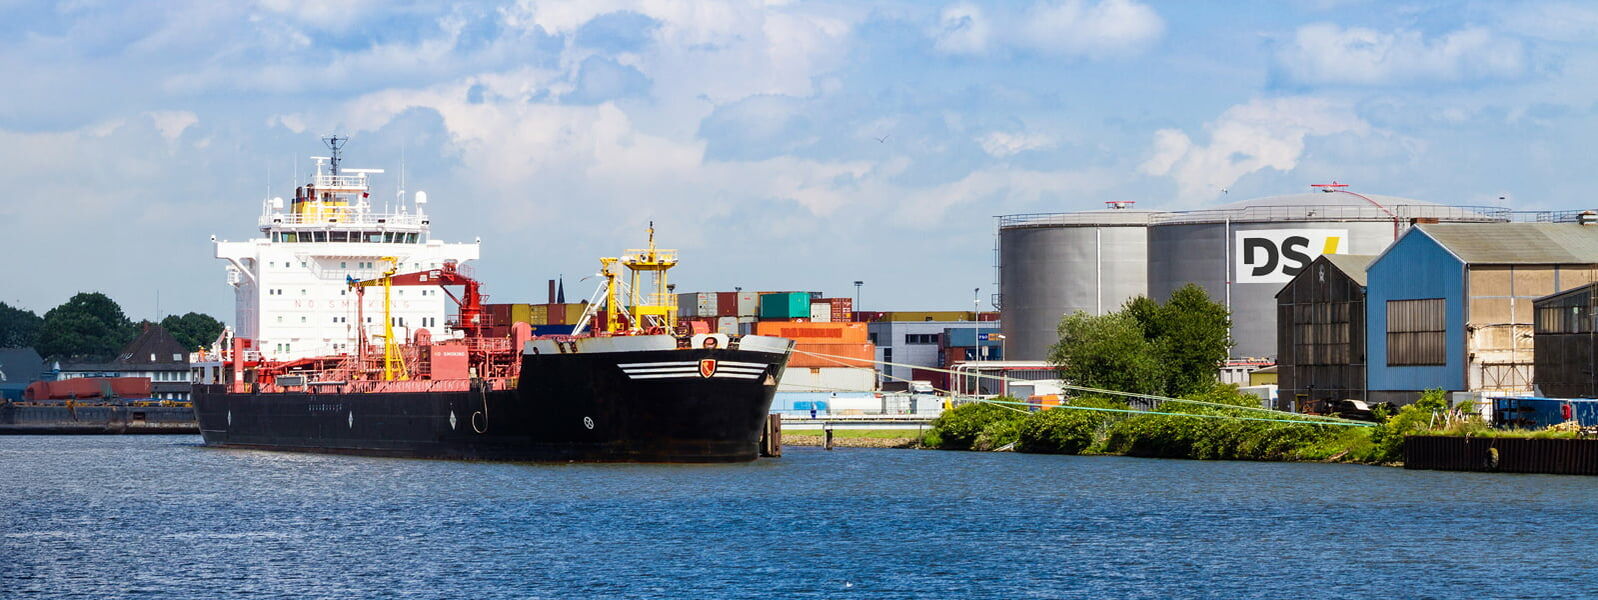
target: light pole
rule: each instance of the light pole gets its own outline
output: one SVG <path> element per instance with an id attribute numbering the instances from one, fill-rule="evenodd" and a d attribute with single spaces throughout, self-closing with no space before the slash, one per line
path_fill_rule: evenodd
<path id="1" fill-rule="evenodd" d="M 864 282 L 860 280 L 853 281 L 853 283 L 856 288 L 856 295 L 853 310 L 854 314 L 851 315 L 855 321 L 859 320 L 857 316 L 861 310 L 860 297 L 861 288 Z"/>
<path id="2" fill-rule="evenodd" d="M 973 353 L 975 360 L 981 361 L 983 357 L 983 351 L 981 330 L 979 324 L 973 330 L 976 335 L 976 346 Z M 972 319 L 973 323 L 979 323 L 978 313 L 980 304 L 980 287 L 973 289 L 973 310 Z"/>

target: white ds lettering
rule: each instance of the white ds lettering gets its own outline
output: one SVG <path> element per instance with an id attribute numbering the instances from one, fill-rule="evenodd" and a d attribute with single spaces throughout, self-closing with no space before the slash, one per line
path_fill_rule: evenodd
<path id="1" fill-rule="evenodd" d="M 1284 283 L 1292 279 L 1317 257 L 1324 254 L 1346 254 L 1347 230 L 1313 229 L 1290 230 L 1253 230 L 1236 232 L 1234 250 L 1234 281 L 1238 283 Z"/>

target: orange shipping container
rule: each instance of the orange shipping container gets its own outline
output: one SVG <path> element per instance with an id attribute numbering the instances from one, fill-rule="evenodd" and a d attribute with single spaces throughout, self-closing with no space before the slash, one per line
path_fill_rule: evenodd
<path id="1" fill-rule="evenodd" d="M 795 345 L 795 350 L 789 360 L 788 367 L 793 368 L 842 367 L 853 367 L 874 368 L 875 345 L 869 342 L 859 343 L 826 343 L 800 342 Z M 827 356 L 816 356 L 808 353 L 813 353 Z"/>
<path id="2" fill-rule="evenodd" d="M 756 334 L 761 335 L 782 337 L 792 339 L 798 342 L 835 343 L 862 343 L 868 341 L 867 326 L 863 323 L 808 323 L 773 321 L 762 321 L 756 324 Z"/>

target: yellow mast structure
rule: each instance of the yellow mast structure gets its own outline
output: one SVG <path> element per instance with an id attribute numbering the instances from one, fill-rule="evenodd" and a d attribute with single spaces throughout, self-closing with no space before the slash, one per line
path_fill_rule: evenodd
<path id="1" fill-rule="evenodd" d="M 653 323 L 668 330 L 674 329 L 677 324 L 676 298 L 668 292 L 668 270 L 676 266 L 678 262 L 676 250 L 659 249 L 655 246 L 653 222 L 648 227 L 648 249 L 630 249 L 620 258 L 601 258 L 601 274 L 607 279 L 606 328 L 607 333 L 636 332 L 645 330 Z M 614 268 L 618 263 L 629 270 L 628 287 L 628 309 L 624 312 L 628 324 L 624 328 L 619 317 L 623 312 L 618 296 L 617 273 Z M 652 292 L 645 296 L 641 287 L 644 273 L 652 273 Z"/>
<path id="2" fill-rule="evenodd" d="M 397 273 L 398 257 L 384 257 L 380 260 L 389 263 L 389 268 L 384 271 L 382 281 L 384 296 L 384 362 L 383 375 L 385 381 L 405 380 L 409 379 L 408 373 L 399 344 L 395 342 L 394 321 L 391 313 L 392 305 L 392 277 Z"/>

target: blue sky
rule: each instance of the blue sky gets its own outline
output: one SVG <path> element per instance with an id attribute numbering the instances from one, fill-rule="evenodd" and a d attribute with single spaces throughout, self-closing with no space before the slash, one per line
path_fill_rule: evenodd
<path id="1" fill-rule="evenodd" d="M 994 214 L 1095 209 L 1108 200 L 1136 200 L 1140 208 L 1189 208 L 1301 190 L 1336 178 L 1362 191 L 1451 203 L 1554 209 L 1589 208 L 1598 81 L 1598 5 L 1573 3 L 1285 1 L 1248 3 L 1096 1 L 952 2 L 638 2 L 400 3 L 264 0 L 257 2 L 0 2 L 0 240 L 0 300 L 42 311 L 83 289 L 109 292 L 137 319 L 176 311 L 201 310 L 231 320 L 232 297 L 208 238 L 250 238 L 263 196 L 290 194 L 294 159 L 321 153 L 321 134 L 350 134 L 347 166 L 388 168 L 373 198 L 392 198 L 403 154 L 410 191 L 427 190 L 437 239 L 484 241 L 478 269 L 495 301 L 542 300 L 543 281 L 563 272 L 571 288 L 605 256 L 640 243 L 646 221 L 656 220 L 663 244 L 682 250 L 678 289 L 806 289 L 853 296 L 852 280 L 864 280 L 865 309 L 968 308 L 973 287 L 992 293 Z"/>

